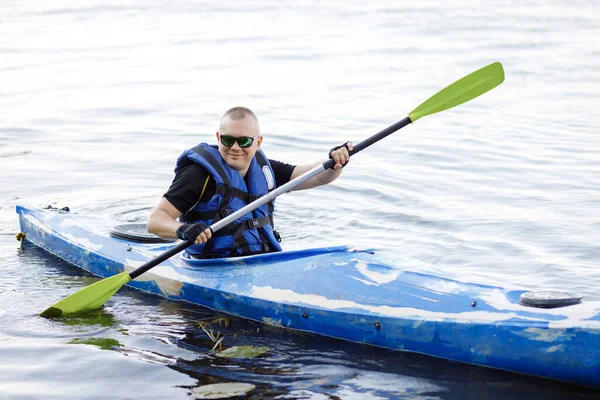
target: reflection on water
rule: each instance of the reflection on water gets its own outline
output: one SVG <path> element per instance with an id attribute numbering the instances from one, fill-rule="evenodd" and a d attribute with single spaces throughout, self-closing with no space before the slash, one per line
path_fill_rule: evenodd
<path id="1" fill-rule="evenodd" d="M 123 346 L 119 342 L 113 339 L 107 338 L 77 338 L 69 342 L 69 344 L 82 344 L 96 346 L 103 350 L 109 350 L 118 347 Z"/>

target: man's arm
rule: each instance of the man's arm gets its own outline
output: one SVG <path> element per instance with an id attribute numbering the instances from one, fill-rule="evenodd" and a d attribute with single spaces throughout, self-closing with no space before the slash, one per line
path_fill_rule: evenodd
<path id="1" fill-rule="evenodd" d="M 147 223 L 147 231 L 160 237 L 172 239 L 177 237 L 177 230 L 181 224 L 176 219 L 183 214 L 165 198 L 163 197 L 151 212 L 150 217 Z"/>
<path id="2" fill-rule="evenodd" d="M 178 171 L 170 187 L 152 211 L 147 224 L 147 231 L 163 238 L 178 238 L 187 240 L 191 240 L 195 239 L 196 243 L 206 242 L 211 236 L 210 229 L 206 229 L 206 224 L 182 224 L 176 220 L 184 213 L 180 210 L 188 210 L 197 202 L 199 198 L 210 198 L 215 189 L 206 187 L 207 182 L 208 172 L 203 168 L 196 164 L 192 164 Z"/>
<path id="3" fill-rule="evenodd" d="M 182 213 L 165 198 L 163 197 L 151 213 L 147 226 L 148 232 L 155 234 L 160 237 L 165 238 L 179 238 L 183 240 L 194 240 L 197 245 L 208 241 L 212 237 L 212 232 L 205 223 L 187 224 L 182 224 L 176 220 Z"/>
<path id="4" fill-rule="evenodd" d="M 350 157 L 348 151 L 353 149 L 352 143 L 348 142 L 348 148 L 342 147 L 332 150 L 331 155 L 335 162 L 334 169 L 329 169 L 311 178 L 292 190 L 299 190 L 308 189 L 331 183 L 341 175 L 343 165 L 344 165 L 348 162 Z M 326 160 L 322 160 L 312 164 L 300 165 L 296 166 L 291 176 L 291 179 L 295 179 L 304 173 L 319 165 L 323 164 Z"/>

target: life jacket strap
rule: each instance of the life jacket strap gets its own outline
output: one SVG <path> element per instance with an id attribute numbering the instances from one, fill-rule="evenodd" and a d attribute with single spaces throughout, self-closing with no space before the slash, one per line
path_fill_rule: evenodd
<path id="1" fill-rule="evenodd" d="M 237 252 L 238 248 L 243 247 L 248 245 L 248 244 L 243 234 L 244 231 L 252 229 L 256 229 L 257 230 L 262 227 L 271 224 L 271 216 L 269 215 L 259 218 L 255 218 L 249 219 L 240 224 L 237 224 L 237 228 L 234 234 L 234 241 L 230 256 L 235 255 Z M 267 240 L 261 235 L 259 231 L 264 252 L 270 252 L 271 250 Z"/>
<path id="2" fill-rule="evenodd" d="M 220 205 L 223 206 L 217 211 L 212 210 L 206 211 L 190 211 L 179 218 L 183 222 L 189 222 L 203 220 L 207 221 L 213 219 L 213 223 L 230 215 L 233 211 L 231 207 L 227 205 L 232 195 L 233 196 L 243 200 L 248 204 L 262 197 L 258 195 L 251 195 L 242 190 L 234 188 L 229 188 L 225 186 L 218 186 L 215 194 L 219 194 L 223 195 L 223 200 Z M 274 208 L 273 202 L 269 202 L 267 205 L 271 213 L 273 212 Z M 218 219 L 214 218 L 218 215 Z"/>
<path id="3" fill-rule="evenodd" d="M 200 145 L 198 145 L 191 149 L 205 159 L 216 171 L 219 175 L 222 180 L 224 185 L 230 187 L 232 186 L 228 177 L 224 169 L 210 152 Z"/>

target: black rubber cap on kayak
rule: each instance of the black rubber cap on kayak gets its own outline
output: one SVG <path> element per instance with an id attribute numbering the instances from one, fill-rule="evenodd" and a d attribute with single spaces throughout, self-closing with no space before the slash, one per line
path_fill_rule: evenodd
<path id="1" fill-rule="evenodd" d="M 527 306 L 543 308 L 554 308 L 567 306 L 577 304 L 581 302 L 582 296 L 573 293 L 554 291 L 542 291 L 538 292 L 526 292 L 520 295 L 520 304 Z"/>
<path id="2" fill-rule="evenodd" d="M 140 243 L 165 243 L 174 242 L 176 239 L 164 239 L 157 236 L 153 234 L 147 232 L 146 224 L 134 224 L 125 224 L 116 226 L 110 231 L 110 235 L 113 237 L 130 241 Z"/>

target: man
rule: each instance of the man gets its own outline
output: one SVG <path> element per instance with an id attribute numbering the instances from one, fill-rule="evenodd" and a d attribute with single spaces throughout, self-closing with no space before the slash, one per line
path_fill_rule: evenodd
<path id="1" fill-rule="evenodd" d="M 223 218 L 273 189 L 286 183 L 323 162 L 296 166 L 268 159 L 260 149 L 263 138 L 260 134 L 259 123 L 254 113 L 246 107 L 236 107 L 227 111 L 223 116 L 216 134 L 217 146 L 210 146 L 204 143 L 186 151 L 178 158 L 175 170 L 176 175 L 169 189 L 151 213 L 147 226 L 148 231 L 164 238 L 177 238 L 196 241 L 186 251 L 195 258 L 208 258 L 247 255 L 281 250 L 279 236 L 273 228 L 273 204 L 264 205 L 213 234 L 208 226 Z M 342 167 L 348 162 L 352 144 L 348 143 L 331 149 L 329 156 L 335 160 L 334 167 L 304 182 L 293 190 L 307 189 L 330 183 L 340 175 Z"/>

